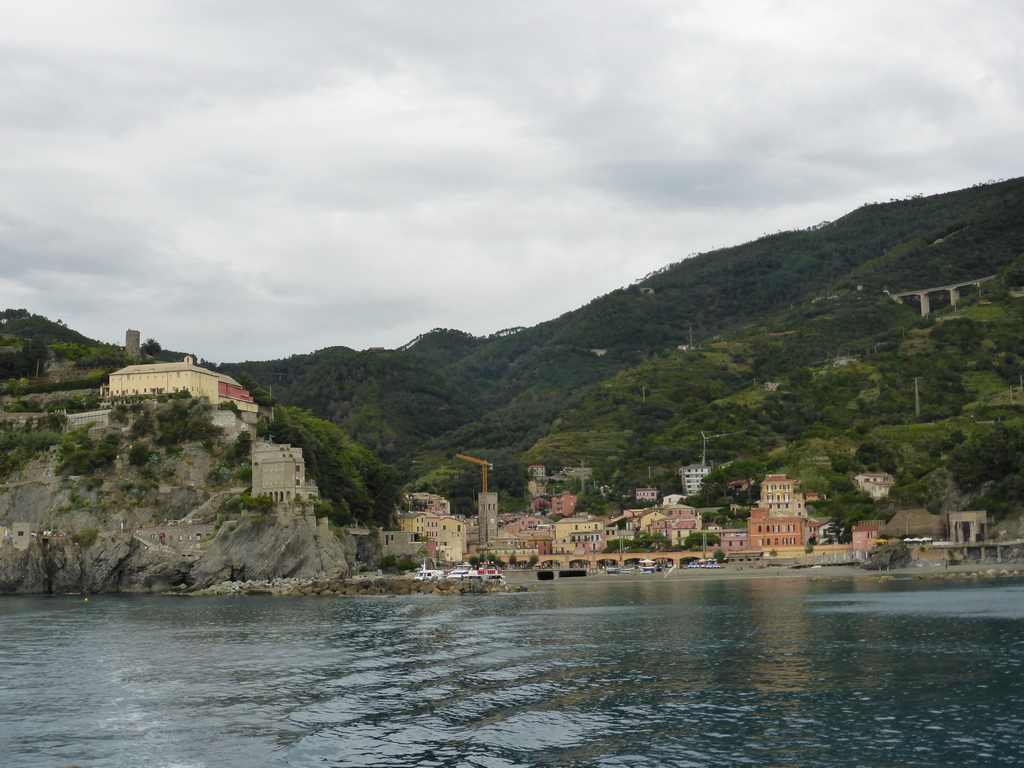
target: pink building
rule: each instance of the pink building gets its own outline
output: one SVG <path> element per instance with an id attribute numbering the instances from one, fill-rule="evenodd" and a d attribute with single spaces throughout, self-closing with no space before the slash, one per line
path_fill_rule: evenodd
<path id="1" fill-rule="evenodd" d="M 566 517 L 570 517 L 574 514 L 577 503 L 577 496 L 569 492 L 564 492 L 553 495 L 550 500 L 550 511 L 552 515 L 557 514 Z"/>
<path id="2" fill-rule="evenodd" d="M 635 498 L 638 500 L 643 500 L 656 501 L 658 498 L 659 492 L 657 488 L 637 488 L 635 491 Z"/>
<path id="3" fill-rule="evenodd" d="M 412 509 L 416 511 L 424 511 L 436 515 L 449 515 L 451 511 L 450 506 L 450 502 L 445 498 L 435 494 L 420 492 L 415 493 L 411 493 L 407 495 Z"/>
<path id="4" fill-rule="evenodd" d="M 542 518 L 535 516 L 521 516 L 507 526 L 509 530 L 518 533 L 537 530 L 544 522 Z"/>
<path id="5" fill-rule="evenodd" d="M 695 521 L 698 525 L 701 520 L 699 512 L 696 508 L 687 506 L 677 506 L 673 507 L 666 507 L 659 510 L 669 519 Z"/>
<path id="6" fill-rule="evenodd" d="M 854 550 L 865 550 L 873 548 L 878 538 L 878 530 L 879 526 L 876 524 L 862 524 L 853 526 L 852 531 L 852 541 L 851 548 Z"/>
<path id="7" fill-rule="evenodd" d="M 651 533 L 663 535 L 667 538 L 670 546 L 681 546 L 692 532 L 699 529 L 699 524 L 697 520 L 676 518 L 664 518 L 651 524 L 650 529 Z"/>
<path id="8" fill-rule="evenodd" d="M 727 555 L 731 552 L 746 551 L 749 547 L 749 532 L 745 529 L 730 529 L 728 530 L 717 530 L 713 533 L 721 538 L 721 542 L 714 548 L 723 550 Z"/>

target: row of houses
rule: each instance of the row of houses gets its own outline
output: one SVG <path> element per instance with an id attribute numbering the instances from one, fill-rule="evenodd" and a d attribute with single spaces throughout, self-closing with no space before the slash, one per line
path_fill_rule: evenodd
<path id="1" fill-rule="evenodd" d="M 539 514 L 517 514 L 501 516 L 496 536 L 488 542 L 481 543 L 475 518 L 449 514 L 446 500 L 427 494 L 417 494 L 410 500 L 416 508 L 399 516 L 399 531 L 416 536 L 427 556 L 446 562 L 461 562 L 473 555 L 487 555 L 526 562 L 535 556 L 540 559 L 548 555 L 598 554 L 606 549 L 609 541 L 634 539 L 647 534 L 660 534 L 673 544 L 681 545 L 688 535 L 703 526 L 700 510 L 677 502 L 648 509 L 625 510 L 622 514 L 609 518 L 586 515 L 551 516 Z"/>
<path id="2" fill-rule="evenodd" d="M 890 489 L 894 484 L 893 475 L 886 473 L 859 473 L 852 478 L 855 487 L 876 500 L 887 497 Z M 712 467 L 706 464 L 693 464 L 678 468 L 678 472 L 683 490 L 683 496 L 694 496 L 701 493 L 703 480 L 710 474 Z M 657 501 L 661 492 L 656 488 L 648 487 L 637 487 L 634 492 L 636 500 Z M 729 485 L 731 490 L 746 490 L 749 480 L 733 480 Z"/>
<path id="3" fill-rule="evenodd" d="M 437 497 L 428 503 L 422 498 L 419 503 L 426 508 L 401 515 L 400 530 L 418 538 L 428 556 L 447 562 L 461 562 L 473 555 L 488 555 L 525 562 L 535 557 L 541 561 L 548 555 L 595 555 L 605 552 L 611 541 L 627 542 L 649 534 L 661 536 L 668 547 L 681 547 L 691 534 L 703 532 L 728 556 L 754 558 L 803 554 L 810 547 L 818 546 L 830 521 L 810 515 L 806 495 L 799 489 L 797 481 L 783 474 L 771 474 L 762 479 L 760 501 L 751 511 L 745 527 L 706 526 L 699 509 L 683 504 L 679 496 L 667 498 L 659 506 L 629 510 L 610 518 L 587 515 L 572 515 L 560 518 L 534 514 L 501 516 L 496 537 L 485 543 L 479 541 L 475 518 L 448 514 L 447 502 Z M 869 521 L 853 527 L 853 542 L 845 547 L 854 551 L 873 549 L 879 538 L 888 535 L 933 533 L 935 538 L 949 537 L 955 544 L 982 541 L 986 532 L 984 512 L 957 512 L 940 519 L 922 510 L 901 512 L 888 523 Z"/>

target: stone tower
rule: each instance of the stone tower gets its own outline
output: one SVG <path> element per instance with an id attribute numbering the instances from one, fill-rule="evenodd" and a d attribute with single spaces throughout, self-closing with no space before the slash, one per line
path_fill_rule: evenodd
<path id="1" fill-rule="evenodd" d="M 126 333 L 125 353 L 129 357 L 137 359 L 141 357 L 141 352 L 140 331 L 129 329 Z"/>
<path id="2" fill-rule="evenodd" d="M 479 493 L 478 500 L 478 523 L 479 547 L 484 548 L 488 547 L 497 538 L 497 524 L 498 496 L 496 492 Z"/>
<path id="3" fill-rule="evenodd" d="M 304 461 L 301 448 L 287 444 L 255 443 L 251 451 L 252 473 L 252 497 L 266 495 L 276 502 L 286 502 L 294 500 L 304 500 L 311 501 L 319 499 L 319 490 L 313 481 L 306 478 Z"/>

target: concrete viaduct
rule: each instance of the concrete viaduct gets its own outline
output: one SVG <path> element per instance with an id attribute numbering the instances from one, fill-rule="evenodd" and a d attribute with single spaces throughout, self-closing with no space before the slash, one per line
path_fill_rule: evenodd
<path id="1" fill-rule="evenodd" d="M 955 306 L 959 299 L 961 288 L 969 286 L 979 287 L 983 283 L 997 277 L 995 275 L 944 286 L 919 289 L 897 293 L 888 293 L 892 299 L 899 303 L 903 303 L 903 298 L 911 296 L 917 296 L 920 303 L 921 316 L 926 318 L 930 313 L 930 303 L 928 295 L 933 292 L 948 291 L 951 305 Z"/>
<path id="2" fill-rule="evenodd" d="M 639 567 L 644 559 L 663 566 L 674 565 L 681 566 L 684 561 L 703 558 L 704 554 L 699 551 L 680 551 L 678 552 L 653 552 L 573 554 L 561 554 L 541 555 L 537 567 L 542 569 L 553 568 L 557 569 L 583 567 L 593 569 L 610 565 Z M 739 560 L 758 559 L 762 556 L 759 552 L 730 553 L 729 559 L 734 561 Z M 713 549 L 709 547 L 707 557 L 711 556 Z"/>

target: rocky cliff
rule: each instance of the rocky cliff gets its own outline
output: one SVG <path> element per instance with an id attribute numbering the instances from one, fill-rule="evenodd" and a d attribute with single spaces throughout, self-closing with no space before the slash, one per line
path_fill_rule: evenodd
<path id="1" fill-rule="evenodd" d="M 279 516 L 244 519 L 235 525 L 223 527 L 189 574 L 190 585 L 203 588 L 217 582 L 258 579 L 323 577 L 335 579 L 349 577 L 357 549 L 352 536 L 339 538 L 326 524 L 326 519 L 319 525 L 311 517 L 298 515 L 289 516 L 285 513 Z"/>
<path id="2" fill-rule="evenodd" d="M 221 526 L 215 537 L 198 550 L 183 551 L 169 544 L 151 543 L 133 532 L 102 533 L 86 545 L 68 539 L 34 538 L 26 550 L 17 550 L 11 542 L 0 543 L 0 594 L 119 593 L 155 593 L 199 589 L 227 580 L 291 578 L 348 578 L 357 557 L 354 536 L 339 535 L 306 515 L 286 514 L 242 520 L 234 524 Z"/>

